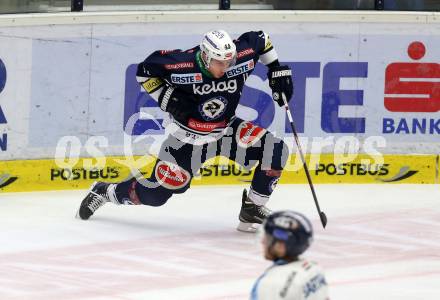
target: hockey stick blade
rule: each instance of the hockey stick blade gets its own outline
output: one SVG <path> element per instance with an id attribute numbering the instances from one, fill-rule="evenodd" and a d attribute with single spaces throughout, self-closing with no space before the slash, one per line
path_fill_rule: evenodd
<path id="1" fill-rule="evenodd" d="M 322 225 L 324 229 L 325 229 L 325 228 L 327 224 L 327 217 L 325 213 L 321 211 L 319 214 L 321 222 Z"/>

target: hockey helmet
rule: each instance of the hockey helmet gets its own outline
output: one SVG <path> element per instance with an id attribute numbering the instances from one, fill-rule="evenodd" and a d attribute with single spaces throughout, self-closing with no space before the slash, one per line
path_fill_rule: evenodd
<path id="1" fill-rule="evenodd" d="M 202 59 L 204 63 L 206 68 L 209 68 L 212 59 L 220 61 L 229 61 L 229 67 L 234 65 L 236 60 L 236 46 L 227 32 L 223 30 L 214 30 L 206 33 L 205 34 L 200 45 L 200 48 L 204 56 L 202 54 Z"/>
<path id="2" fill-rule="evenodd" d="M 264 233 L 274 240 L 274 242 L 281 241 L 285 243 L 286 247 L 286 256 L 293 257 L 298 256 L 307 250 L 313 240 L 313 230 L 311 222 L 303 215 L 297 212 L 291 211 L 279 211 L 271 214 L 263 223 Z"/>

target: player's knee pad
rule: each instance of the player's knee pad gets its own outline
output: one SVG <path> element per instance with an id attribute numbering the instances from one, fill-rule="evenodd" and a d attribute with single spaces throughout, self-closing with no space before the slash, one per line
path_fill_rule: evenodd
<path id="1" fill-rule="evenodd" d="M 189 172 L 175 164 L 165 161 L 160 161 L 157 162 L 153 172 L 149 179 L 136 180 L 133 184 L 128 187 L 128 193 L 131 204 L 142 204 L 152 206 L 160 206 L 165 204 L 174 193 L 183 193 L 189 188 L 189 184 L 191 180 L 191 175 Z"/>
<path id="2" fill-rule="evenodd" d="M 189 188 L 192 177 L 191 173 L 179 166 L 173 163 L 166 161 L 158 161 L 155 167 L 154 172 L 152 176 L 159 186 L 164 189 L 168 190 L 172 193 L 183 193 Z"/>
<path id="3" fill-rule="evenodd" d="M 236 130 L 235 137 L 237 145 L 242 148 L 246 149 L 257 145 L 267 132 L 267 130 L 252 123 L 248 121 L 242 121 L 238 126 Z"/>

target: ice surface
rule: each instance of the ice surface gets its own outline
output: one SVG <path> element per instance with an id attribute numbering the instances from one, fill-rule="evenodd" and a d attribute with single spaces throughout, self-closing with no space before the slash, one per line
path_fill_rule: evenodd
<path id="1" fill-rule="evenodd" d="M 85 191 L 0 194 L 0 299 L 64 299 L 102 300 L 107 299 L 209 299 L 247 299 L 254 280 L 270 263 L 262 258 L 256 235 L 236 232 L 242 186 L 219 187 L 194 187 L 184 194 L 175 196 L 163 207 L 105 205 L 88 221 L 77 220 L 74 216 Z M 304 213 L 313 220 L 315 227 L 315 242 L 305 257 L 318 262 L 325 268 L 332 300 L 422 299 L 427 300 L 440 300 L 440 185 L 317 185 L 316 189 L 321 206 L 328 217 L 327 230 L 321 228 L 308 185 L 279 185 L 268 206 L 273 209 L 293 209 Z"/>

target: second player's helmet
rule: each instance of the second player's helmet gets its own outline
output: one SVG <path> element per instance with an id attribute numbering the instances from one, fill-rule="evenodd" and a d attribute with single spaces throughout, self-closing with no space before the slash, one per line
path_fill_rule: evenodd
<path id="1" fill-rule="evenodd" d="M 200 46 L 200 48 L 205 57 L 203 60 L 206 67 L 209 68 L 212 59 L 223 61 L 231 61 L 230 63 L 231 67 L 235 62 L 236 56 L 236 47 L 233 41 L 227 32 L 223 30 L 215 30 L 207 32 L 204 36 Z"/>
<path id="2" fill-rule="evenodd" d="M 286 244 L 287 251 L 286 255 L 290 257 L 295 257 L 301 254 L 309 247 L 313 240 L 313 230 L 311 222 L 303 215 L 297 212 L 291 211 L 281 211 L 271 214 L 265 221 L 263 225 L 265 234 L 271 236 L 276 241 L 282 241 Z"/>

